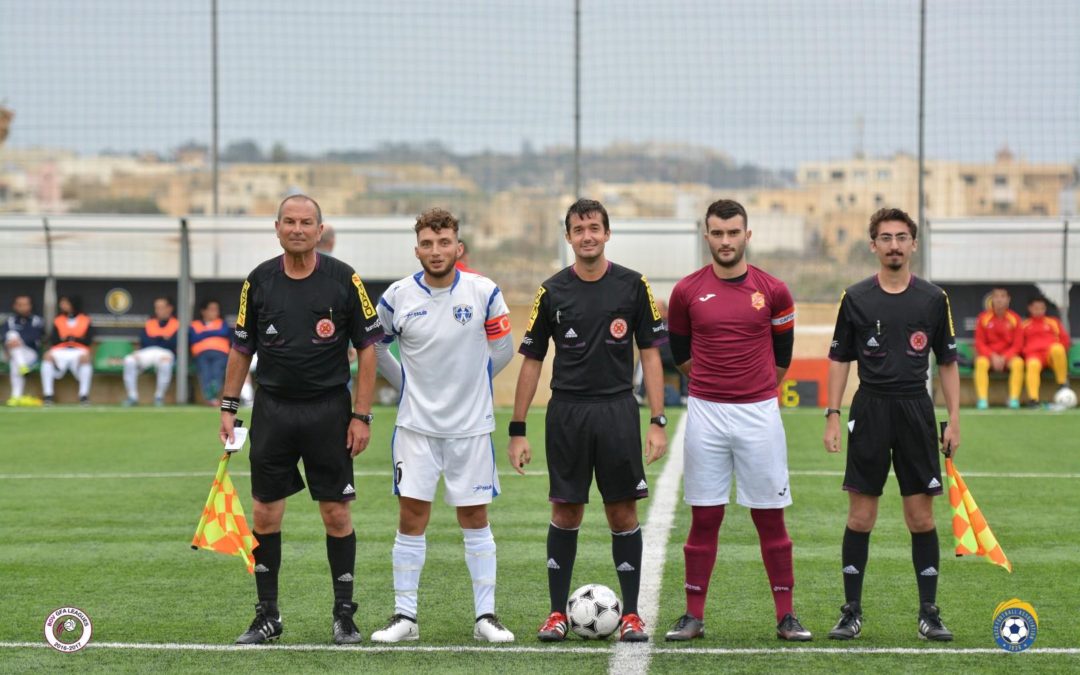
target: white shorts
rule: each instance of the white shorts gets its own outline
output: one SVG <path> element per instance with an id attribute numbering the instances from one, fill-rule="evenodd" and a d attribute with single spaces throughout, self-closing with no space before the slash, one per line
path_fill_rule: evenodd
<path id="1" fill-rule="evenodd" d="M 786 507 L 792 503 L 787 464 L 786 438 L 776 398 L 748 404 L 716 403 L 690 397 L 687 406 L 687 423 L 685 440 L 684 501 L 693 506 L 714 506 L 728 503 L 733 472 L 737 483 L 737 503 L 748 508 L 770 509 Z"/>
<path id="2" fill-rule="evenodd" d="M 11 330 L 5 338 L 5 344 L 16 341 L 18 342 L 18 346 L 11 347 L 7 348 L 9 361 L 13 364 L 19 364 L 28 367 L 32 366 L 38 361 L 38 355 L 36 351 L 26 346 L 22 341 L 18 333 Z"/>
<path id="3" fill-rule="evenodd" d="M 159 363 L 167 362 L 167 365 L 171 367 L 175 359 L 175 355 L 169 350 L 162 347 L 152 346 L 137 350 L 125 357 L 125 361 L 133 358 L 140 372 L 152 367 L 156 368 Z"/>
<path id="4" fill-rule="evenodd" d="M 427 502 L 433 501 L 440 475 L 444 477 L 446 487 L 445 502 L 453 506 L 471 506 L 490 503 L 499 493 L 500 487 L 495 464 L 494 448 L 490 434 L 461 438 L 444 438 L 430 436 L 398 426 L 395 430 L 392 441 L 392 456 L 394 467 L 394 494 Z"/>
<path id="5" fill-rule="evenodd" d="M 70 371 L 76 377 L 80 359 L 85 354 L 89 353 L 85 350 L 74 347 L 55 347 L 50 349 L 47 353 L 55 365 L 55 378 L 58 379 L 62 378 L 66 372 Z"/>

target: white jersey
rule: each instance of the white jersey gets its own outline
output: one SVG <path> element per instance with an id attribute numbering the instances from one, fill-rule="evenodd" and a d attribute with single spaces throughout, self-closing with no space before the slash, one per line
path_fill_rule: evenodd
<path id="1" fill-rule="evenodd" d="M 393 283 L 380 298 L 377 309 L 388 342 L 398 340 L 402 377 L 402 389 L 396 425 L 430 436 L 458 438 L 490 433 L 495 429 L 492 388 L 492 364 L 488 342 L 510 334 L 509 310 L 497 285 L 487 277 L 458 270 L 450 288 L 430 288 L 424 284 L 422 271 Z"/>

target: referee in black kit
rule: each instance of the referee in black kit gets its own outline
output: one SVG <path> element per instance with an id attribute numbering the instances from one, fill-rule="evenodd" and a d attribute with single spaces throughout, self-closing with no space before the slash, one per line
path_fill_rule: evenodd
<path id="1" fill-rule="evenodd" d="M 259 386 L 252 414 L 250 454 L 254 534 L 259 544 L 254 551 L 257 594 L 256 616 L 248 630 L 235 641 L 239 644 L 261 644 L 281 636 L 282 624 L 278 606 L 278 575 L 281 559 L 281 525 L 287 498 L 305 488 L 296 463 L 302 458 L 310 495 L 318 501 L 326 532 L 326 545 L 335 600 L 333 611 L 333 641 L 339 645 L 359 642 L 361 637 L 352 618 L 357 606 L 352 602 L 356 544 L 349 506 L 356 496 L 351 459 L 366 448 L 369 440 L 376 363 L 373 344 L 384 337 L 375 310 L 358 275 L 347 264 L 315 251 L 323 230 L 321 209 L 311 197 L 293 194 L 279 205 L 275 229 L 284 254 L 262 263 L 252 271 L 242 287 L 233 345 L 228 361 L 222 397 L 220 439 L 231 438 L 239 402 L 239 394 L 254 353 L 259 355 L 256 377 Z M 351 373 L 347 353 L 350 341 L 358 350 L 359 367 L 353 402 L 346 387 Z"/>
<path id="2" fill-rule="evenodd" d="M 870 533 L 877 517 L 878 503 L 889 472 L 890 456 L 902 497 L 904 517 L 911 536 L 912 555 L 920 602 L 918 636 L 931 641 L 952 641 L 953 635 L 943 624 L 935 601 L 939 571 L 939 543 L 933 515 L 933 497 L 943 493 L 934 408 L 926 387 L 930 352 L 935 354 L 949 419 L 942 438 L 942 452 L 955 454 L 960 443 L 959 415 L 959 383 L 955 335 L 948 295 L 938 287 L 912 275 L 909 262 L 917 247 L 917 225 L 902 209 L 882 209 L 873 214 L 869 225 L 870 247 L 880 260 L 879 273 L 846 289 L 841 300 L 829 357 L 828 398 L 824 444 L 828 453 L 840 452 L 841 414 L 839 409 L 852 361 L 857 359 L 859 382 L 848 416 L 848 449 L 843 489 L 849 493 L 849 511 L 842 547 L 842 573 L 846 598 L 838 624 L 828 633 L 831 639 L 849 640 L 860 636 L 862 620 L 861 596 L 868 555 Z"/>
<path id="3" fill-rule="evenodd" d="M 551 613 L 537 634 L 541 641 L 562 641 L 568 630 L 566 607 L 577 546 L 577 538 L 594 471 L 612 535 L 612 554 L 622 593 L 623 611 L 619 628 L 619 641 L 642 642 L 649 639 L 637 609 L 643 543 L 635 503 L 649 494 L 642 461 L 639 409 L 632 392 L 634 342 L 639 347 L 651 417 L 647 439 L 646 459 L 650 463 L 666 454 L 667 444 L 663 406 L 663 375 L 658 346 L 667 341 L 666 328 L 645 276 L 607 261 L 603 249 L 610 236 L 609 216 L 599 201 L 579 200 L 570 207 L 565 217 L 566 239 L 575 253 L 575 262 L 541 284 L 519 351 L 525 356 L 518 378 L 508 451 L 512 466 L 521 474 L 532 453 L 525 435 L 525 416 L 534 397 L 550 339 L 556 344 L 551 397 L 546 416 L 546 453 L 553 513 L 547 539 L 547 560 Z"/>

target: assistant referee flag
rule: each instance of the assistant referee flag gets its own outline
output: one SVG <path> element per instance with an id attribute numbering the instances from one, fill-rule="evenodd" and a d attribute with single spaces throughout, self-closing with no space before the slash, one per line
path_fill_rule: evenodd
<path id="1" fill-rule="evenodd" d="M 226 452 L 220 460 L 214 480 L 191 545 L 193 549 L 205 549 L 228 555 L 234 555 L 243 559 L 250 574 L 254 574 L 254 560 L 252 552 L 258 545 L 247 523 L 239 497 L 228 473 L 227 468 L 231 453 Z"/>
<path id="2" fill-rule="evenodd" d="M 951 458 L 946 458 L 946 468 L 950 503 L 953 515 L 953 530 L 956 543 L 955 552 L 957 556 L 973 554 L 987 558 L 991 562 L 1002 567 L 1011 573 L 1012 567 L 978 507 L 955 465 Z"/>

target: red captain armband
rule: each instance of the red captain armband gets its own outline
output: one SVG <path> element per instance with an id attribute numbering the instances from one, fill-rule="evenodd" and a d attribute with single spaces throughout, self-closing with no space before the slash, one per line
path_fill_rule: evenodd
<path id="1" fill-rule="evenodd" d="M 511 333 L 511 326 L 508 313 L 492 319 L 485 322 L 486 335 L 488 340 L 496 340 L 505 337 Z"/>

